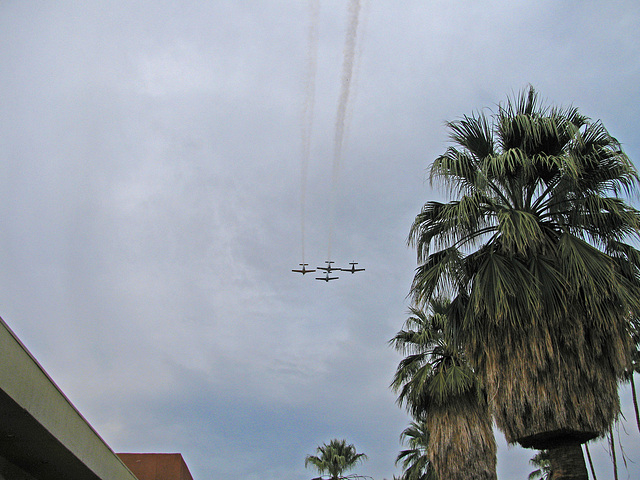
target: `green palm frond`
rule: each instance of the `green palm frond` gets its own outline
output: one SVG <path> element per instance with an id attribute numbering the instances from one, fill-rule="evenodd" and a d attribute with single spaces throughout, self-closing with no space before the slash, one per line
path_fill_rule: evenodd
<path id="1" fill-rule="evenodd" d="M 491 125 L 485 116 L 481 114 L 477 116 L 464 116 L 461 120 L 454 122 L 448 122 L 447 125 L 450 130 L 450 137 L 454 143 L 462 146 L 473 155 L 473 158 L 480 160 L 494 153 L 494 144 L 491 129 Z"/>
<path id="2" fill-rule="evenodd" d="M 453 246 L 430 255 L 424 264 L 419 266 L 416 270 L 412 286 L 412 290 L 416 304 L 425 304 L 427 301 L 435 296 L 451 294 L 451 292 L 457 291 L 459 287 L 455 282 L 461 279 L 463 275 L 464 269 L 463 257 L 458 249 Z"/>
<path id="3" fill-rule="evenodd" d="M 435 180 L 440 178 L 445 179 L 445 186 L 451 189 L 449 193 L 455 195 L 462 195 L 474 191 L 482 180 L 478 170 L 478 159 L 468 152 L 459 150 L 453 147 L 449 147 L 446 152 L 435 160 L 431 167 L 429 175 L 430 181 L 433 184 Z"/>
<path id="4" fill-rule="evenodd" d="M 498 234 L 501 238 L 501 243 L 504 253 L 514 255 L 521 255 L 533 250 L 540 250 L 546 239 L 542 226 L 534 214 L 526 211 L 504 208 L 496 208 L 497 212 L 498 225 Z"/>
<path id="5" fill-rule="evenodd" d="M 468 316 L 486 317 L 492 321 L 499 323 L 504 322 L 510 325 L 516 325 L 520 318 L 528 318 L 540 311 L 539 284 L 532 274 L 529 268 L 518 258 L 503 254 L 495 250 L 489 250 L 482 257 L 482 261 L 478 266 L 471 291 Z"/>
<path id="6" fill-rule="evenodd" d="M 496 230 L 496 221 L 492 218 L 495 214 L 486 206 L 493 201 L 479 194 L 464 196 L 461 200 L 445 204 L 438 202 L 428 202 L 417 217 L 410 231 L 408 244 L 417 247 L 420 262 L 425 261 L 429 254 L 430 248 L 440 248 L 448 244 L 455 246 L 470 244 L 478 241 L 483 236 L 490 234 Z"/>

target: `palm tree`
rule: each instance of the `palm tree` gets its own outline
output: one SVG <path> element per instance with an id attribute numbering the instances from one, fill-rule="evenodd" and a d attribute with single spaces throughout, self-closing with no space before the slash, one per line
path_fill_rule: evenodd
<path id="1" fill-rule="evenodd" d="M 417 308 L 410 308 L 411 315 L 406 322 L 406 330 L 402 330 L 389 342 L 398 350 L 407 355 L 398 365 L 391 387 L 399 393 L 399 404 L 405 404 L 409 411 L 427 431 L 429 440 L 426 446 L 427 459 L 433 467 L 439 478 L 455 480 L 496 479 L 496 448 L 487 401 L 475 374 L 469 365 L 460 347 L 456 331 L 452 328 L 449 319 L 450 301 L 441 298 L 432 300 L 429 306 L 429 315 Z"/>
<path id="2" fill-rule="evenodd" d="M 551 473 L 551 469 L 550 462 L 548 456 L 548 452 L 543 450 L 538 452 L 530 461 L 530 464 L 538 468 L 530 473 L 527 480 L 546 480 L 550 479 Z"/>
<path id="3" fill-rule="evenodd" d="M 424 422 L 417 422 L 413 421 L 401 434 L 401 441 L 407 444 L 409 448 L 401 451 L 398 455 L 396 461 L 396 465 L 402 463 L 403 473 L 397 480 L 437 480 L 437 476 L 434 468 L 427 455 L 427 450 L 429 442 L 429 433 Z"/>
<path id="4" fill-rule="evenodd" d="M 430 181 L 443 181 L 454 199 L 447 203 L 428 201 L 412 225 L 408 242 L 417 248 L 419 263 L 411 289 L 414 301 L 422 306 L 439 294 L 451 295 L 457 327 L 470 362 L 483 379 L 494 418 L 508 442 L 549 452 L 554 478 L 562 478 L 565 472 L 587 476 L 580 444 L 606 434 L 619 413 L 618 383 L 630 360 L 629 312 L 640 312 L 640 252 L 626 243 L 628 236 L 639 236 L 640 213 L 619 198 L 636 190 L 640 181 L 634 166 L 600 122 L 593 122 L 573 108 L 552 108 L 541 105 L 532 87 L 501 105 L 490 118 L 481 112 L 449 123 L 453 145 L 430 166 Z"/>
<path id="5" fill-rule="evenodd" d="M 343 473 L 353 468 L 359 463 L 368 458 L 364 453 L 357 453 L 354 444 L 347 445 L 346 440 L 333 439 L 329 442 L 317 447 L 317 451 L 318 455 L 308 455 L 305 459 L 305 468 L 310 464 L 316 468 L 321 475 L 327 474 L 329 480 L 340 480 L 346 478 Z"/>

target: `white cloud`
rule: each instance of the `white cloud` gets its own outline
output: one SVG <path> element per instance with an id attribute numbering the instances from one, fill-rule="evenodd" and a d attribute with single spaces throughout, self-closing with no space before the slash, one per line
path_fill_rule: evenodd
<path id="1" fill-rule="evenodd" d="M 551 102 L 573 103 L 587 114 L 602 119 L 632 155 L 640 154 L 637 130 L 639 70 L 637 36 L 640 14 L 637 2 L 568 2 L 408 2 L 402 5 L 367 2 L 368 23 L 337 194 L 336 224 L 329 226 L 331 157 L 346 11 L 344 1 L 321 2 L 316 108 L 307 194 L 306 260 L 314 266 L 326 261 L 328 229 L 336 228 L 332 250 L 337 262 L 357 261 L 368 270 L 327 285 L 289 272 L 300 260 L 300 145 L 307 16 L 304 3 L 177 2 L 62 2 L 46 8 L 12 2 L 0 5 L 0 94 L 0 210 L 4 227 L 0 240 L 0 312 L 76 404 L 116 450 L 181 449 L 196 479 L 232 473 L 249 478 L 297 478 L 312 473 L 303 469 L 304 456 L 318 444 L 342 433 L 371 456 L 363 471 L 379 479 L 398 473 L 393 464 L 405 418 L 387 387 L 398 357 L 385 344 L 403 322 L 415 255 L 405 244 L 410 223 L 424 201 L 438 195 L 424 181 L 427 164 L 447 147 L 445 121 L 497 103 L 530 82 Z M 500 447 L 501 472 L 528 473 L 530 453 Z"/>

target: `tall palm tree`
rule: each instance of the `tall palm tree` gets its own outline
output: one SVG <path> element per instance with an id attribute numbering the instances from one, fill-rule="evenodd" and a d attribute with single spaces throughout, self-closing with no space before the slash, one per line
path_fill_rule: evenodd
<path id="1" fill-rule="evenodd" d="M 354 444 L 347 444 L 345 440 L 332 439 L 330 442 L 317 447 L 316 451 L 318 455 L 308 455 L 305 459 L 305 467 L 311 465 L 316 468 L 321 475 L 326 474 L 330 480 L 340 480 L 346 478 L 343 474 L 353 468 L 359 463 L 368 458 L 364 453 L 357 453 Z"/>
<path id="2" fill-rule="evenodd" d="M 397 480 L 437 480 L 437 476 L 434 468 L 427 455 L 427 450 L 429 442 L 429 433 L 424 422 L 417 422 L 413 421 L 401 434 L 401 441 L 407 444 L 408 448 L 399 453 L 396 460 L 396 465 L 400 463 L 403 469 L 403 473 Z"/>
<path id="3" fill-rule="evenodd" d="M 496 480 L 496 448 L 487 401 L 475 374 L 469 365 L 460 347 L 457 334 L 448 318 L 450 303 L 447 299 L 435 299 L 430 303 L 428 314 L 417 308 L 410 308 L 411 315 L 406 322 L 406 330 L 402 330 L 389 342 L 406 356 L 397 367 L 391 387 L 399 393 L 399 404 L 405 404 L 411 414 L 424 426 L 430 437 L 425 452 L 439 478 L 454 480 Z"/>
<path id="4" fill-rule="evenodd" d="M 619 197 L 637 190 L 639 179 L 634 166 L 600 122 L 592 122 L 573 108 L 545 107 L 532 87 L 501 105 L 490 118 L 480 112 L 448 124 L 453 144 L 430 167 L 430 181 L 442 181 L 454 199 L 447 203 L 428 201 L 412 225 L 408 242 L 417 248 L 419 265 L 411 289 L 415 303 L 424 305 L 439 294 L 451 295 L 456 324 L 473 367 L 482 376 L 497 426 L 503 431 L 508 442 L 541 450 L 548 448 L 555 478 L 561 478 L 565 471 L 579 469 L 583 479 L 587 476 L 580 443 L 605 434 L 619 413 L 618 383 L 629 362 L 629 312 L 640 312 L 640 252 L 625 242 L 640 231 L 640 213 Z"/>

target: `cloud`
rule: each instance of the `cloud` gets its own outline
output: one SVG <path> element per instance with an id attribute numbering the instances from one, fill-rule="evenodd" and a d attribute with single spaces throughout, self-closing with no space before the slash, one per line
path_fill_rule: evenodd
<path id="1" fill-rule="evenodd" d="M 363 47 L 336 194 L 335 225 L 330 225 L 331 160 L 347 10 L 343 1 L 321 1 L 316 102 L 307 190 L 306 260 L 314 267 L 326 261 L 328 230 L 335 228 L 331 258 L 342 264 L 355 260 L 367 270 L 327 284 L 289 272 L 301 261 L 300 182 L 301 125 L 308 16 L 304 3 L 176 2 L 65 2 L 36 6 L 6 1 L 0 8 L 0 94 L 0 215 L 4 228 L 0 240 L 0 303 L 3 317 L 114 449 L 134 451 L 181 451 L 196 479 L 234 474 L 250 478 L 297 478 L 312 474 L 303 468 L 304 456 L 334 436 L 343 436 L 371 457 L 361 471 L 378 479 L 392 477 L 399 436 L 408 419 L 387 387 L 399 358 L 386 344 L 404 321 L 416 254 L 405 245 L 410 224 L 424 202 L 446 194 L 425 182 L 425 169 L 448 145 L 444 122 L 495 104 L 530 82 L 551 102 L 570 104 L 603 121 L 635 159 L 640 150 L 635 124 L 638 112 L 638 48 L 634 35 L 640 15 L 635 1 L 604 7 L 595 2 L 490 2 L 406 2 L 403 6 L 363 1 Z M 516 476 L 528 469 L 529 452 L 500 446 L 501 476 Z"/>

